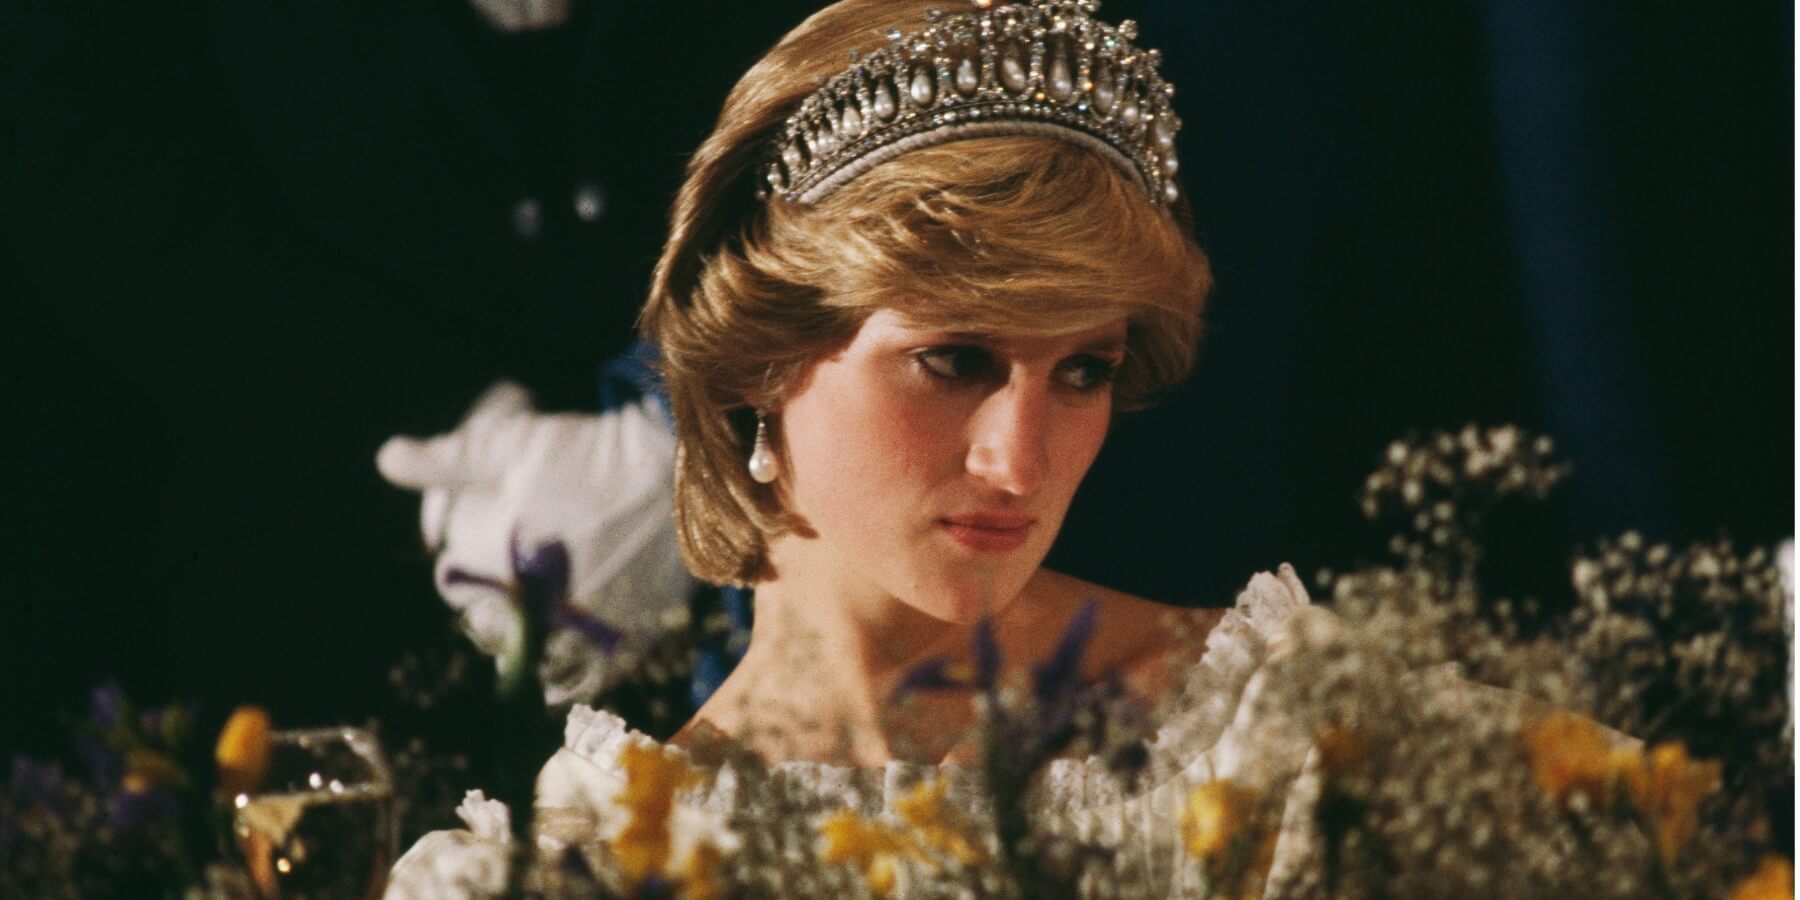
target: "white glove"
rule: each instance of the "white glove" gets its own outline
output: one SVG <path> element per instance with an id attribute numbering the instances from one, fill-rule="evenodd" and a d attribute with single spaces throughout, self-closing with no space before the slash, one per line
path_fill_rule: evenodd
<path id="1" fill-rule="evenodd" d="M 610 654 L 570 629 L 554 629 L 547 638 L 541 675 L 548 705 L 590 700 L 663 633 L 685 625 L 690 595 L 697 585 L 682 563 L 673 522 L 674 437 L 651 399 L 643 398 L 602 415 L 544 414 L 534 411 L 529 393 L 515 383 L 499 382 L 483 393 L 456 431 L 428 439 L 393 437 L 377 453 L 377 467 L 390 483 L 422 492 L 421 528 L 428 546 L 436 549 L 435 582 L 442 597 L 461 614 L 461 628 L 482 651 L 503 659 L 519 649 L 523 630 L 509 593 L 490 585 L 514 583 L 510 553 L 514 539 L 525 553 L 548 541 L 563 541 L 570 557 L 570 606 L 605 623 L 623 637 Z M 453 571 L 476 576 L 476 580 L 449 578 Z"/>

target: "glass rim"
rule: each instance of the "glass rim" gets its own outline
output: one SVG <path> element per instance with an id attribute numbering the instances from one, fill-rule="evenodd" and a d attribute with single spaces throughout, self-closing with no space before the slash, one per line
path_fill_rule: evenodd
<path id="1" fill-rule="evenodd" d="M 294 790 L 256 790 L 237 793 L 231 797 L 232 806 L 240 810 L 255 800 L 280 798 L 300 801 L 308 805 L 391 798 L 394 793 L 393 776 L 379 742 L 372 730 L 353 726 L 321 727 L 277 730 L 270 733 L 270 747 L 283 746 L 307 748 L 312 742 L 330 742 L 343 744 L 368 767 L 367 777 L 352 784 L 336 778 L 313 787 Z"/>

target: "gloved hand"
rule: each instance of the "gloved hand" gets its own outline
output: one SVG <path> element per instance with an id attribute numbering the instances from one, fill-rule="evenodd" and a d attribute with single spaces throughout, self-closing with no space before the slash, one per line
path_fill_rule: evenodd
<path id="1" fill-rule="evenodd" d="M 499 382 L 483 393 L 456 431 L 428 439 L 393 437 L 378 451 L 377 466 L 388 482 L 422 492 L 421 527 L 426 543 L 436 551 L 435 584 L 446 601 L 461 614 L 461 628 L 482 651 L 499 657 L 517 651 L 523 632 L 509 592 L 495 585 L 511 585 L 511 542 L 528 549 L 554 540 L 564 542 L 570 558 L 570 606 L 600 620 L 622 636 L 615 649 L 607 653 L 575 631 L 555 628 L 547 638 L 541 675 L 548 705 L 591 700 L 667 629 L 685 626 L 690 594 L 698 585 L 682 564 L 673 521 L 674 437 L 652 400 L 643 397 L 601 415 L 545 414 L 534 411 L 529 393 L 515 383 Z"/>

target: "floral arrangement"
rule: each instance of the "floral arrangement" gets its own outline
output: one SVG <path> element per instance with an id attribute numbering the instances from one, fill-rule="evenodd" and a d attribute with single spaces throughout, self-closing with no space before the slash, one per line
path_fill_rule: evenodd
<path id="1" fill-rule="evenodd" d="M 261 783 L 270 761 L 269 715 L 257 707 L 241 707 L 227 719 L 210 749 L 196 738 L 196 714 L 185 705 L 136 710 L 118 685 L 107 683 L 91 692 L 89 713 L 74 729 L 75 752 L 85 771 L 79 776 L 66 773 L 61 763 L 14 757 L 6 791 L 0 795 L 0 896 L 53 898 L 249 896 L 249 884 L 241 871 L 217 864 L 230 829 L 219 798 L 253 790 Z"/>
<path id="2" fill-rule="evenodd" d="M 1345 630 L 1301 635 L 1301 650 L 1272 669 L 1267 714 L 1275 718 L 1301 709 L 1318 751 L 1295 790 L 1308 792 L 1312 813 L 1302 834 L 1310 864 L 1270 879 L 1268 891 L 1279 896 L 1694 897 L 1791 896 L 1792 826 L 1791 594 L 1767 551 L 1736 552 L 1723 541 L 1674 550 L 1626 533 L 1574 558 L 1565 615 L 1544 615 L 1545 598 L 1495 596 L 1483 591 L 1483 524 L 1507 503 L 1544 498 L 1567 473 L 1551 460 L 1551 442 L 1510 429 L 1467 430 L 1395 445 L 1365 486 L 1364 512 L 1401 522 L 1388 547 L 1401 562 L 1323 578 Z M 1221 791 L 1229 800 L 1196 799 L 1223 833 L 1264 834 L 1277 827 L 1236 791 Z M 1191 847 L 1202 852 L 1222 845 L 1217 835 Z"/>
<path id="3" fill-rule="evenodd" d="M 1296 616 L 1288 645 L 1262 668 L 1237 772 L 1187 787 L 1167 839 L 1198 875 L 1182 893 L 1210 897 L 1726 897 L 1735 900 L 1792 896 L 1791 596 L 1770 553 L 1713 542 L 1676 550 L 1628 533 L 1574 557 L 1563 596 L 1494 593 L 1482 529 L 1520 504 L 1543 500 L 1567 474 L 1547 441 L 1510 428 L 1466 430 L 1393 445 L 1365 485 L 1364 510 L 1371 519 L 1398 523 L 1387 545 L 1394 562 L 1320 575 L 1333 614 Z M 798 804 L 781 789 L 782 773 L 727 745 L 688 753 L 628 743 L 618 760 L 630 783 L 580 842 L 543 841 L 535 870 L 514 888 L 545 896 L 1165 897 L 1170 881 L 1133 864 L 1133 842 L 1160 837 L 1073 833 L 1034 811 L 1033 793 L 1054 760 L 1076 756 L 1104 763 L 1124 797 L 1155 779 L 1142 740 L 1157 716 L 1133 706 L 1116 685 L 1075 676 L 1093 621 L 1080 615 L 1025 691 L 997 684 L 1002 648 L 978 628 L 970 672 L 936 660 L 918 667 L 901 692 L 973 691 L 980 714 L 979 800 L 956 796 L 946 778 L 923 778 L 879 814 Z M 729 811 L 683 820 L 682 801 L 699 799 L 728 770 L 735 786 Z M 1297 779 L 1268 778 L 1253 762 L 1297 745 L 1309 748 Z"/>
<path id="4" fill-rule="evenodd" d="M 930 660 L 909 675 L 894 701 L 954 690 L 976 697 L 978 761 L 958 777 L 934 770 L 901 787 L 884 810 L 816 804 L 790 790 L 784 771 L 727 742 L 676 751 L 642 738 L 614 747 L 624 787 L 585 817 L 531 808 L 529 780 L 552 746 L 554 725 L 532 680 L 548 625 L 575 629 L 604 647 L 610 634 L 604 622 L 568 620 L 566 558 L 559 547 L 515 548 L 513 590 L 522 640 L 499 660 L 494 717 L 521 736 L 492 759 L 498 801 L 474 790 L 452 811 L 443 783 L 477 774 L 414 741 L 394 755 L 407 840 L 454 817 L 469 827 L 437 896 L 604 897 L 1130 897 L 1181 896 L 1334 898 L 1591 896 L 1759 900 L 1793 896 L 1792 595 L 1772 554 L 1719 541 L 1674 549 L 1628 533 L 1556 562 L 1567 581 L 1522 589 L 1495 576 L 1518 565 L 1489 529 L 1544 498 L 1568 475 L 1547 441 L 1511 428 L 1471 429 L 1393 444 L 1364 486 L 1363 512 L 1390 527 L 1389 561 L 1317 576 L 1329 610 L 1294 616 L 1243 697 L 1229 764 L 1194 782 L 1175 781 L 1147 739 L 1167 711 L 1141 709 L 1114 679 L 1080 677 L 1094 610 L 1076 616 L 1054 652 L 1020 685 L 1000 679 L 1004 651 L 987 628 L 976 629 L 971 667 Z M 268 740 L 267 717 L 246 710 L 223 729 L 210 762 L 181 709 L 133 713 L 115 688 L 102 689 L 77 737 L 87 779 L 67 778 L 59 767 L 19 759 L 0 805 L 0 896 L 253 896 L 254 878 L 221 861 L 222 797 L 260 781 Z M 1048 774 L 1069 759 L 1088 761 L 1120 799 L 1179 784 L 1156 828 L 1133 832 L 1074 826 L 1043 811 Z M 664 694 L 679 670 L 679 646 L 643 661 L 645 690 Z M 1172 863 L 1144 863 L 1146 844 L 1167 845 Z M 1265 765 L 1297 749 L 1296 766 Z"/>

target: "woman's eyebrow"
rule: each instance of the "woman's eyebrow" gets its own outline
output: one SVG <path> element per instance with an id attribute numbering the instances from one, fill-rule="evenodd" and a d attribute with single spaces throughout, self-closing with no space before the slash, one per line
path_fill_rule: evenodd
<path id="1" fill-rule="evenodd" d="M 1002 352 L 1015 351 L 1022 344 L 1029 344 L 1031 339 L 1022 339 L 988 332 L 945 329 L 917 328 L 917 337 L 942 343 L 974 346 Z M 1077 353 L 1120 354 L 1125 352 L 1128 346 L 1128 336 L 1122 332 L 1103 334 L 1082 342 L 1068 352 Z"/>
<path id="2" fill-rule="evenodd" d="M 1110 353 L 1124 353 L 1128 342 L 1126 335 L 1121 333 L 1104 335 L 1084 343 L 1077 352 Z"/>
<path id="3" fill-rule="evenodd" d="M 995 336 L 976 331 L 962 330 L 949 327 L 940 327 L 910 319 L 904 318 L 893 325 L 893 332 L 897 338 L 905 340 L 927 340 L 943 342 L 970 343 L 982 343 L 991 342 Z"/>

